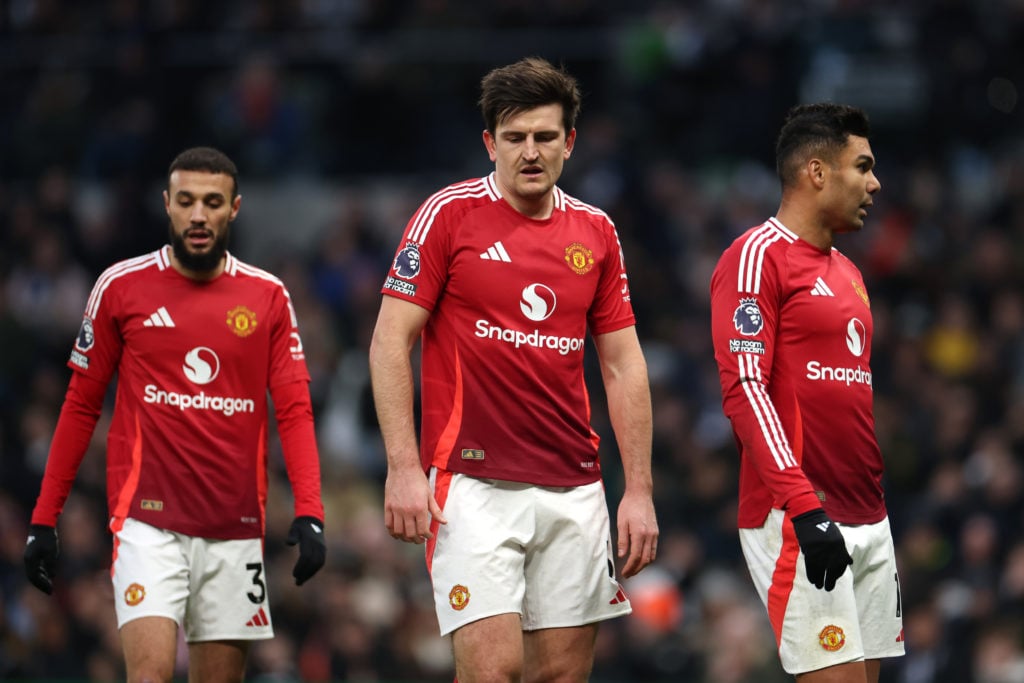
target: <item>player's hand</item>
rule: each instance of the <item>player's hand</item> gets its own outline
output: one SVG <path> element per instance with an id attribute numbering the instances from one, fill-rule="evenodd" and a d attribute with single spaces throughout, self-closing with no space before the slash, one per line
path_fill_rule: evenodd
<path id="1" fill-rule="evenodd" d="M 842 534 L 836 525 L 827 515 L 824 510 L 819 508 L 802 514 L 792 519 L 799 546 L 805 557 L 806 572 L 809 580 L 817 589 L 833 590 L 838 579 L 853 561 L 847 550 Z"/>
<path id="2" fill-rule="evenodd" d="M 296 584 L 300 586 L 318 572 L 325 563 L 326 555 L 326 547 L 322 521 L 312 516 L 301 516 L 294 519 L 290 528 L 286 541 L 288 545 L 299 545 L 299 557 L 293 569 L 293 574 Z"/>
<path id="3" fill-rule="evenodd" d="M 625 579 L 635 575 L 656 559 L 659 531 L 652 499 L 649 494 L 631 492 L 627 490 L 619 504 L 617 516 L 617 553 L 619 558 L 627 557 L 621 573 Z"/>
<path id="4" fill-rule="evenodd" d="M 391 537 L 407 542 L 421 544 L 434 537 L 430 528 L 432 519 L 443 525 L 447 523 L 430 487 L 428 479 L 422 470 L 417 468 L 389 468 L 385 484 L 385 525 Z"/>
<path id="5" fill-rule="evenodd" d="M 24 554 L 24 561 L 27 578 L 37 588 L 47 594 L 53 594 L 53 581 L 56 571 L 56 565 L 59 554 L 59 542 L 55 527 L 34 524 L 30 526 Z"/>

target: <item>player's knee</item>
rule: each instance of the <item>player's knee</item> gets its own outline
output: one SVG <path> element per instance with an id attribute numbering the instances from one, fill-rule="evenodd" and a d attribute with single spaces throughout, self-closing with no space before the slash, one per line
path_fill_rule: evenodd
<path id="1" fill-rule="evenodd" d="M 573 661 L 549 661 L 545 662 L 527 663 L 524 668 L 523 683 L 586 683 L 590 677 L 592 666 L 591 662 Z"/>

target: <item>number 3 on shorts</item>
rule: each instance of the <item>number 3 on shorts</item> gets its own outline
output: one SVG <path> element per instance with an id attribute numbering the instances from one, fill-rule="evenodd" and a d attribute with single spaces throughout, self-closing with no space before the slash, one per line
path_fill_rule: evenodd
<path id="1" fill-rule="evenodd" d="M 252 582 L 256 589 L 247 593 L 247 597 L 252 603 L 259 604 L 264 603 L 266 596 L 266 587 L 262 578 L 263 564 L 260 562 L 246 564 L 246 569 L 252 572 Z"/>

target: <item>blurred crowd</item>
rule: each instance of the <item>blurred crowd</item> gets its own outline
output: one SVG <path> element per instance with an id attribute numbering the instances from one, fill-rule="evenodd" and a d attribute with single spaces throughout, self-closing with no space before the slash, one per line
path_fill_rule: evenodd
<path id="1" fill-rule="evenodd" d="M 366 355 L 383 277 L 405 221 L 428 194 L 450 182 L 489 172 L 475 100 L 485 70 L 533 53 L 566 64 L 586 92 L 577 145 L 561 186 L 612 215 L 623 240 L 640 334 L 651 371 L 655 426 L 653 461 L 661 538 L 657 563 L 626 584 L 635 613 L 601 627 L 594 682 L 773 683 L 784 680 L 764 610 L 751 589 L 735 530 L 737 460 L 710 346 L 707 279 L 723 247 L 778 208 L 772 145 L 785 110 L 796 102 L 829 99 L 864 106 L 872 118 L 880 191 L 863 232 L 836 242 L 864 271 L 876 326 L 872 361 L 878 433 L 888 470 L 885 486 L 901 572 L 907 657 L 884 662 L 882 683 L 1018 683 L 1024 680 L 1024 194 L 1024 4 L 1017 0 L 874 1 L 870 0 L 544 0 L 240 0 L 206 4 L 193 0 L 13 0 L 0 4 L 0 546 L 0 679 L 103 681 L 123 679 L 110 585 L 104 461 L 105 411 L 59 525 L 62 553 L 55 596 L 45 597 L 24 580 L 21 557 L 29 518 L 70 370 L 64 366 L 93 280 L 108 264 L 161 246 L 167 235 L 160 194 L 170 158 L 187 145 L 212 143 L 233 157 L 241 169 L 242 212 L 233 232 L 232 252 L 283 277 L 295 302 L 309 361 L 322 460 L 329 558 L 324 571 L 300 590 L 290 580 L 294 551 L 283 543 L 293 511 L 280 453 L 273 453 L 266 550 L 276 638 L 255 645 L 248 673 L 252 681 L 451 681 L 450 645 L 438 635 L 421 547 L 394 542 L 384 530 L 381 498 L 385 464 L 369 391 Z M 621 488 L 614 442 L 593 367 L 592 394 L 613 515 Z"/>

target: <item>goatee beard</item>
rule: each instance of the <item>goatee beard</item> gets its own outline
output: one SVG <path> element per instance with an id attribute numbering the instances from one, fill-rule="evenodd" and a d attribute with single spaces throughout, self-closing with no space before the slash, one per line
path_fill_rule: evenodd
<path id="1" fill-rule="evenodd" d="M 227 250 L 228 239 L 230 232 L 226 225 L 224 232 L 216 237 L 212 246 L 207 252 L 199 253 L 190 252 L 185 243 L 184 234 L 177 233 L 171 225 L 169 229 L 170 241 L 174 256 L 183 267 L 191 271 L 201 273 L 210 273 L 218 268 Z"/>

